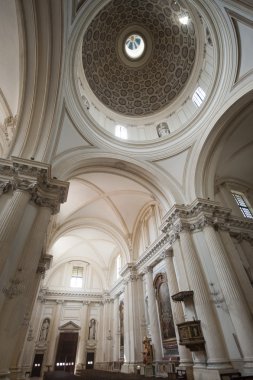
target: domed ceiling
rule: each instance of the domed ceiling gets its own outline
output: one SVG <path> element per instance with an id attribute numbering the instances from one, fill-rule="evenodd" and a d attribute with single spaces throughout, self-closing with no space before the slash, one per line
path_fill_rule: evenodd
<path id="1" fill-rule="evenodd" d="M 86 31 L 83 39 L 82 54 L 83 67 L 86 78 L 91 89 L 98 99 L 111 110 L 125 116 L 146 116 L 159 111 L 171 104 L 182 90 L 189 79 L 194 64 L 196 51 L 196 39 L 194 26 L 190 19 L 187 25 L 180 23 L 179 17 L 189 11 L 182 8 L 178 1 L 170 0 L 113 0 L 101 10 L 93 20 Z M 141 38 L 145 46 L 143 54 L 138 59 L 133 59 L 126 54 L 126 42 L 132 48 L 130 39 L 136 35 Z M 138 37 L 136 42 L 140 44 Z"/>

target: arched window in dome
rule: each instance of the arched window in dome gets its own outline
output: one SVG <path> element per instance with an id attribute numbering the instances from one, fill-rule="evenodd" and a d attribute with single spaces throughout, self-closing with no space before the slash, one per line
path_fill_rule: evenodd
<path id="1" fill-rule="evenodd" d="M 200 107 L 204 100 L 206 96 L 206 94 L 204 90 L 200 87 L 198 87 L 194 93 L 192 99 L 193 103 L 198 107 Z"/>
<path id="2" fill-rule="evenodd" d="M 128 137 L 127 132 L 127 128 L 121 125 L 116 125 L 115 130 L 115 136 L 123 139 L 127 139 Z"/>

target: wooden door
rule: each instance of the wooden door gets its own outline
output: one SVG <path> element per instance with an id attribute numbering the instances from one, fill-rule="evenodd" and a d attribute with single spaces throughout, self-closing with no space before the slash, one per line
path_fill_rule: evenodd
<path id="1" fill-rule="evenodd" d="M 31 377 L 39 377 L 41 376 L 41 372 L 43 360 L 44 354 L 35 354 L 32 368 Z"/>
<path id="2" fill-rule="evenodd" d="M 68 332 L 66 333 L 60 333 L 57 351 L 55 365 L 55 370 L 59 370 L 69 372 L 74 372 L 76 356 L 77 347 L 78 339 L 78 333 L 72 332 Z"/>
<path id="3" fill-rule="evenodd" d="M 87 352 L 86 359 L 86 369 L 93 369 L 94 367 L 94 352 Z"/>

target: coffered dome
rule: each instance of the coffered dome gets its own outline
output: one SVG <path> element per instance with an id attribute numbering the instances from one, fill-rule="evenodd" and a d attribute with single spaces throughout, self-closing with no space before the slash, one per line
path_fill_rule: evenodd
<path id="1" fill-rule="evenodd" d="M 85 76 L 92 91 L 103 104 L 113 111 L 126 116 L 146 116 L 159 111 L 171 104 L 182 91 L 189 79 L 194 65 L 197 45 L 195 29 L 190 17 L 187 24 L 180 22 L 180 17 L 187 15 L 189 11 L 182 7 L 177 0 L 134 0 L 130 1 L 120 0 L 113 0 L 100 11 L 89 25 L 83 37 L 82 54 L 82 59 Z M 131 56 L 131 52 L 135 53 L 142 50 L 139 56 Z"/>

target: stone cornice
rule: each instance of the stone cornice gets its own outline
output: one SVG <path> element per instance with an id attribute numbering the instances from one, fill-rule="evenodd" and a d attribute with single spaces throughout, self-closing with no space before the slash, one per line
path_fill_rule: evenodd
<path id="1" fill-rule="evenodd" d="M 50 267 L 53 257 L 52 255 L 43 255 L 40 259 L 37 270 L 37 273 L 41 274 L 43 277 L 45 274 L 45 273 Z"/>
<path id="2" fill-rule="evenodd" d="M 136 270 L 135 263 L 127 263 L 121 270 L 120 274 L 122 277 L 126 277 L 132 272 Z"/>
<path id="3" fill-rule="evenodd" d="M 164 250 L 169 244 L 170 246 L 172 241 L 172 237 L 168 234 L 162 234 L 151 246 L 147 248 L 143 255 L 137 260 L 136 265 L 136 269 L 138 269 L 142 268 L 145 264 L 149 264 L 150 260 L 155 261 L 157 261 L 156 262 L 161 260 L 161 257 L 159 260 L 159 255 L 163 249 Z"/>
<path id="4" fill-rule="evenodd" d="M 62 299 L 67 300 L 85 301 L 88 301 L 96 303 L 103 303 L 104 299 L 104 297 L 103 293 L 95 292 L 79 291 L 71 289 L 48 289 L 42 288 L 39 293 L 38 299 L 42 302 Z"/>
<path id="5" fill-rule="evenodd" d="M 68 192 L 69 183 L 51 177 L 51 166 L 47 164 L 31 160 L 27 160 L 13 157 L 9 160 L 0 159 L 0 193 L 4 193 L 11 190 L 15 191 L 16 190 L 27 191 L 31 194 L 31 199 L 36 205 L 50 208 L 53 214 L 56 214 L 59 210 L 60 204 L 66 201 Z"/>
<path id="6" fill-rule="evenodd" d="M 118 280 L 116 284 L 114 284 L 114 285 L 110 290 L 110 295 L 115 298 L 119 296 L 119 295 L 123 293 L 124 289 L 123 288 L 123 278 L 119 279 L 121 280 Z"/>
<path id="7" fill-rule="evenodd" d="M 239 233 L 239 231 L 247 231 L 248 233 L 253 232 L 253 221 L 243 217 L 239 217 L 231 215 L 231 210 L 222 206 L 218 203 L 208 200 L 198 198 L 190 205 L 175 205 L 165 216 L 161 228 L 162 232 L 169 235 L 171 237 L 171 241 L 179 236 L 179 233 L 183 231 L 190 231 L 203 230 L 204 226 L 210 225 L 219 230 L 226 230 L 230 232 L 235 231 Z"/>

